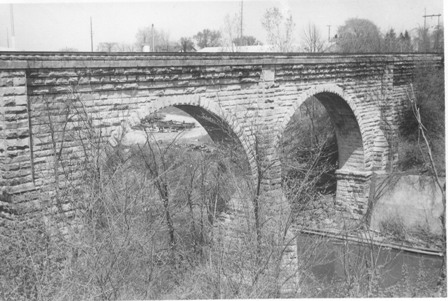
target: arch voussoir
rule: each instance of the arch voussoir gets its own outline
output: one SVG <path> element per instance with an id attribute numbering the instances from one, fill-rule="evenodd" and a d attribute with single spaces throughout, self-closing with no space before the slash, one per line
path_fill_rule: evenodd
<path id="1" fill-rule="evenodd" d="M 324 84 L 314 86 L 300 92 L 298 96 L 292 105 L 293 109 L 287 113 L 280 126 L 277 143 L 277 149 L 281 149 L 281 143 L 286 129 L 294 114 L 307 99 L 314 96 L 323 104 L 334 123 L 338 142 L 339 168 L 336 172 L 337 185 L 336 196 L 336 203 L 344 214 L 348 214 L 352 218 L 359 220 L 366 212 L 370 177 L 372 172 L 383 168 L 386 163 L 384 159 L 388 152 L 388 148 L 385 144 L 385 135 L 381 127 L 381 116 L 378 107 L 372 104 L 366 108 L 364 96 L 355 93 L 351 90 L 346 90 L 342 87 L 335 84 Z"/>
<path id="2" fill-rule="evenodd" d="M 385 154 L 380 154 L 377 152 L 388 152 L 384 147 L 385 135 L 380 126 L 380 114 L 378 108 L 372 106 L 370 113 L 369 111 L 370 119 L 364 118 L 364 114 L 355 100 L 344 88 L 336 84 L 330 83 L 332 84 L 323 84 L 317 85 L 305 90 L 300 91 L 298 96 L 292 105 L 292 110 L 288 111 L 279 127 L 278 134 L 276 138 L 276 145 L 279 146 L 285 130 L 294 114 L 306 100 L 313 96 L 325 94 L 326 93 L 336 95 L 343 100 L 351 110 L 358 125 L 363 147 L 364 157 L 364 169 L 369 170 L 373 170 L 382 169 L 386 163 L 385 163 L 384 159 L 378 161 L 378 157 L 385 158 Z"/>
<path id="3" fill-rule="evenodd" d="M 256 162 L 253 160 L 254 156 L 251 143 L 244 130 L 244 126 L 230 113 L 225 110 L 217 103 L 210 99 L 197 94 L 193 94 L 189 95 L 184 95 L 162 96 L 150 101 L 147 105 L 137 110 L 130 113 L 128 117 L 122 119 L 122 123 L 111 131 L 111 135 L 108 142 L 115 147 L 118 143 L 131 128 L 132 127 L 140 123 L 141 120 L 149 114 L 156 112 L 164 108 L 172 106 L 187 106 L 196 107 L 212 114 L 221 120 L 223 124 L 228 126 L 232 133 L 227 134 L 232 134 L 236 137 L 243 148 L 245 152 L 252 171 L 256 171 Z M 257 174 L 253 172 L 253 176 L 256 180 Z"/>

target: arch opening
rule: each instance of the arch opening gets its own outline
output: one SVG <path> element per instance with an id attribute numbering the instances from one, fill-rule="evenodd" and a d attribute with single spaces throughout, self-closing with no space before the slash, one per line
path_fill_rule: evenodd
<path id="1" fill-rule="evenodd" d="M 336 135 L 338 151 L 338 168 L 342 170 L 357 170 L 355 171 L 365 170 L 365 163 L 363 142 L 359 124 L 353 111 L 344 99 L 338 95 L 333 93 L 324 92 L 313 95 L 325 108 L 334 127 Z"/>
<path id="2" fill-rule="evenodd" d="M 200 236 L 212 235 L 213 223 L 219 222 L 221 217 L 233 212 L 236 203 L 249 199 L 246 195 L 254 182 L 247 146 L 243 131 L 238 131 L 238 124 L 221 111 L 202 107 L 194 104 L 174 104 L 164 105 L 159 103 L 145 108 L 129 118 L 133 125 L 125 124 L 126 130 L 122 138 L 121 147 L 113 148 L 117 153 L 123 150 L 128 161 L 140 178 L 149 178 L 149 186 L 154 185 L 154 206 L 166 214 L 166 224 L 171 224 L 172 232 L 182 233 L 178 235 L 195 235 L 192 239 L 197 246 L 206 242 L 202 240 L 194 241 Z M 201 135 L 185 135 L 189 130 L 175 130 L 164 127 L 175 124 L 185 125 L 193 120 L 196 122 L 194 128 L 203 128 Z M 198 230 L 186 229 L 182 223 L 190 219 L 197 224 L 207 224 L 202 234 L 192 233 Z M 157 127 L 151 124 L 156 119 Z M 130 141 L 133 135 L 137 139 Z M 116 174 L 113 170 L 109 174 Z M 159 117 L 154 118 L 157 112 Z M 140 121 L 136 120 L 135 115 Z"/>
<path id="3" fill-rule="evenodd" d="M 286 124 L 280 140 L 280 159 L 282 167 L 282 179 L 283 189 L 292 206 L 292 210 L 294 215 L 302 225 L 308 226 L 318 221 L 328 220 L 335 209 L 336 194 L 340 194 L 341 187 L 339 182 L 340 174 L 345 173 L 365 171 L 364 146 L 360 128 L 355 115 L 348 103 L 338 94 L 330 92 L 319 92 L 308 97 L 298 104 L 297 108 Z M 308 214 L 303 214 L 304 210 Z"/>
<path id="4" fill-rule="evenodd" d="M 193 129 L 199 133 L 195 135 L 181 135 L 188 134 L 190 130 L 185 130 L 180 136 L 179 143 L 184 147 L 193 147 L 196 149 L 206 149 L 206 151 L 212 151 L 219 152 L 221 157 L 228 161 L 235 169 L 232 170 L 237 176 L 250 177 L 252 181 L 254 176 L 252 170 L 249 159 L 250 153 L 246 147 L 245 139 L 236 133 L 235 131 L 225 119 L 210 111 L 200 106 L 183 104 L 164 107 L 151 112 L 172 115 L 167 117 L 168 123 L 172 118 L 176 119 L 174 115 L 180 115 L 187 117 L 186 122 L 196 121 L 197 123 Z M 175 137 L 171 135 L 171 140 Z"/>
<path id="5" fill-rule="evenodd" d="M 175 105 L 174 107 L 186 113 L 196 120 L 205 130 L 212 141 L 219 144 L 226 145 L 232 145 L 236 147 L 243 148 L 242 144 L 236 133 L 232 130 L 228 123 L 221 118 L 215 114 L 205 109 L 198 106 L 186 105 Z"/>
<path id="6" fill-rule="evenodd" d="M 128 139 L 138 131 L 142 137 L 141 143 L 131 143 L 122 148 L 117 146 L 114 150 L 123 153 L 125 167 L 118 168 L 108 174 L 117 175 L 121 172 L 125 174 L 124 179 L 132 178 L 132 184 L 137 183 L 146 190 L 142 195 L 142 208 L 137 214 L 149 212 L 151 220 L 158 219 L 166 225 L 161 244 L 165 250 L 172 248 L 193 256 L 202 256 L 202 250 L 210 246 L 215 236 L 216 225 L 234 212 L 235 204 L 245 202 L 244 194 L 253 181 L 247 149 L 248 143 L 241 128 L 235 120 L 224 111 L 203 101 L 202 107 L 192 102 L 190 104 L 183 102 L 152 103 L 137 112 L 133 112 L 121 128 L 125 129 L 122 141 Z M 201 126 L 203 135 L 182 137 L 181 131 L 165 130 L 160 130 L 163 126 L 171 124 L 170 120 L 176 121 L 176 125 L 188 123 L 195 119 L 196 124 L 194 128 Z M 177 119 L 172 116 L 164 116 L 164 122 L 154 126 L 147 123 L 156 112 L 166 115 L 177 115 Z M 204 134 L 210 138 L 204 139 Z M 162 135 L 168 136 L 165 140 Z"/>
<path id="7" fill-rule="evenodd" d="M 281 144 L 281 151 L 280 158 L 282 165 L 282 173 L 283 183 L 289 195 L 291 192 L 298 193 L 297 189 L 305 189 L 311 188 L 309 185 L 318 192 L 324 194 L 328 194 L 335 193 L 336 187 L 335 171 L 338 167 L 338 153 L 335 129 L 327 112 L 325 107 L 314 97 L 310 97 L 300 106 L 292 116 L 283 133 Z M 301 182 L 307 182 L 308 187 L 301 186 Z"/>
<path id="8" fill-rule="evenodd" d="M 228 119 L 226 115 L 215 113 L 214 111 L 195 104 L 171 104 L 164 106 L 160 106 L 150 107 L 136 113 L 136 117 L 130 119 L 132 125 L 126 129 L 122 136 L 121 143 L 125 145 L 140 144 L 144 144 L 148 139 L 147 135 L 150 134 L 152 140 L 159 142 L 173 142 L 183 147 L 192 148 L 207 149 L 207 151 L 218 150 L 229 155 L 233 161 L 239 161 L 239 165 L 240 169 L 252 177 L 253 176 L 252 167 L 250 163 L 250 156 L 251 152 L 248 148 L 249 143 L 238 126 L 232 119 Z"/>

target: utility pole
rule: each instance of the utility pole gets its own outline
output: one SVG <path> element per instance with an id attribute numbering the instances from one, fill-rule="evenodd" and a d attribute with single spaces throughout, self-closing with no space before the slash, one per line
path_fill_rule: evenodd
<path id="1" fill-rule="evenodd" d="M 242 43 L 243 31 L 243 0 L 241 0 L 241 9 L 240 24 L 240 39 Z"/>
<path id="2" fill-rule="evenodd" d="M 440 19 L 441 15 L 440 13 L 437 17 L 438 21 L 437 22 L 437 30 L 436 34 L 437 33 L 436 37 L 437 45 L 437 49 L 438 51 L 440 47 L 439 42 L 440 25 Z"/>
<path id="3" fill-rule="evenodd" d="M 424 29 L 426 29 L 426 7 L 424 10 L 424 16 L 423 14 L 424 22 Z"/>
<path id="4" fill-rule="evenodd" d="M 91 52 L 93 52 L 93 30 L 92 21 L 92 17 L 90 17 L 90 32 L 91 48 Z"/>
<path id="5" fill-rule="evenodd" d="M 14 51 L 15 49 L 15 34 L 14 23 L 14 19 L 13 4 L 10 4 L 10 8 L 11 24 L 11 35 L 12 33 L 11 42 L 11 47 Z"/>
<path id="6" fill-rule="evenodd" d="M 152 24 L 152 52 L 156 51 L 155 50 L 155 48 L 154 41 L 155 41 L 154 36 L 154 24 Z"/>
<path id="7" fill-rule="evenodd" d="M 437 31 L 436 42 L 437 47 L 438 47 L 439 37 L 439 22 L 441 14 L 437 14 L 427 15 L 426 12 L 426 7 L 425 9 L 425 14 L 423 15 L 424 21 L 424 35 L 423 39 L 425 50 L 426 51 L 428 51 L 429 50 L 426 43 L 427 36 L 426 27 L 426 18 L 428 18 L 437 17 L 438 19 Z"/>
<path id="8" fill-rule="evenodd" d="M 7 35 L 6 33 L 7 48 L 9 49 L 9 31 L 8 27 L 6 27 L 6 31 Z"/>
<path id="9" fill-rule="evenodd" d="M 331 25 L 326 25 L 328 28 L 328 43 L 330 40 L 330 31 Z"/>

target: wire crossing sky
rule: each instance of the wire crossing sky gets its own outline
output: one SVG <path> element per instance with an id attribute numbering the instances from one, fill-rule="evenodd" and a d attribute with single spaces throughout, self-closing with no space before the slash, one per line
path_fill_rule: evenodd
<path id="1" fill-rule="evenodd" d="M 241 0 L 217 1 L 201 1 L 179 0 L 121 2 L 113 1 L 77 1 L 73 2 L 59 1 L 17 1 L 9 2 L 0 0 L 0 48 L 11 44 L 12 28 L 10 3 L 13 3 L 14 29 L 16 50 L 37 51 L 55 51 L 65 48 L 74 48 L 80 51 L 90 51 L 90 18 L 92 16 L 94 49 L 100 42 L 135 43 L 138 29 L 153 24 L 155 28 L 169 33 L 170 40 L 177 41 L 182 37 L 191 37 L 203 29 L 207 28 L 217 30 L 224 28 L 225 15 L 235 16 L 241 13 Z M 338 28 L 349 18 L 365 18 L 374 22 L 383 33 L 392 28 L 398 33 L 407 30 L 412 34 L 418 26 L 423 26 L 425 10 L 427 15 L 442 14 L 441 25 L 443 21 L 443 0 L 269 0 L 243 0 L 243 27 L 245 35 L 252 35 L 265 44 L 266 34 L 261 23 L 264 13 L 267 9 L 275 6 L 280 8 L 282 12 L 291 12 L 295 25 L 294 42 L 300 43 L 305 27 L 310 23 L 316 24 L 325 39 L 329 28 L 331 36 L 335 34 Z M 428 28 L 437 26 L 437 17 L 425 19 Z"/>

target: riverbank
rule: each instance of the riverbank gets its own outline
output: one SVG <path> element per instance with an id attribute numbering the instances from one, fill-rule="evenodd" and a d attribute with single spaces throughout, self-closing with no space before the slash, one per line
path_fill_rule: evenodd
<path id="1" fill-rule="evenodd" d="M 172 121 L 190 123 L 196 123 L 194 128 L 181 131 L 177 132 L 152 132 L 136 129 L 132 129 L 130 132 L 126 133 L 122 141 L 122 145 L 128 146 L 136 144 L 144 144 L 147 140 L 147 134 L 150 134 L 149 139 L 157 141 L 171 141 L 175 140 L 180 143 L 199 144 L 210 143 L 211 141 L 205 129 L 200 125 L 198 121 L 191 117 L 180 115 L 172 113 L 167 113 L 163 119 L 163 121 Z"/>

